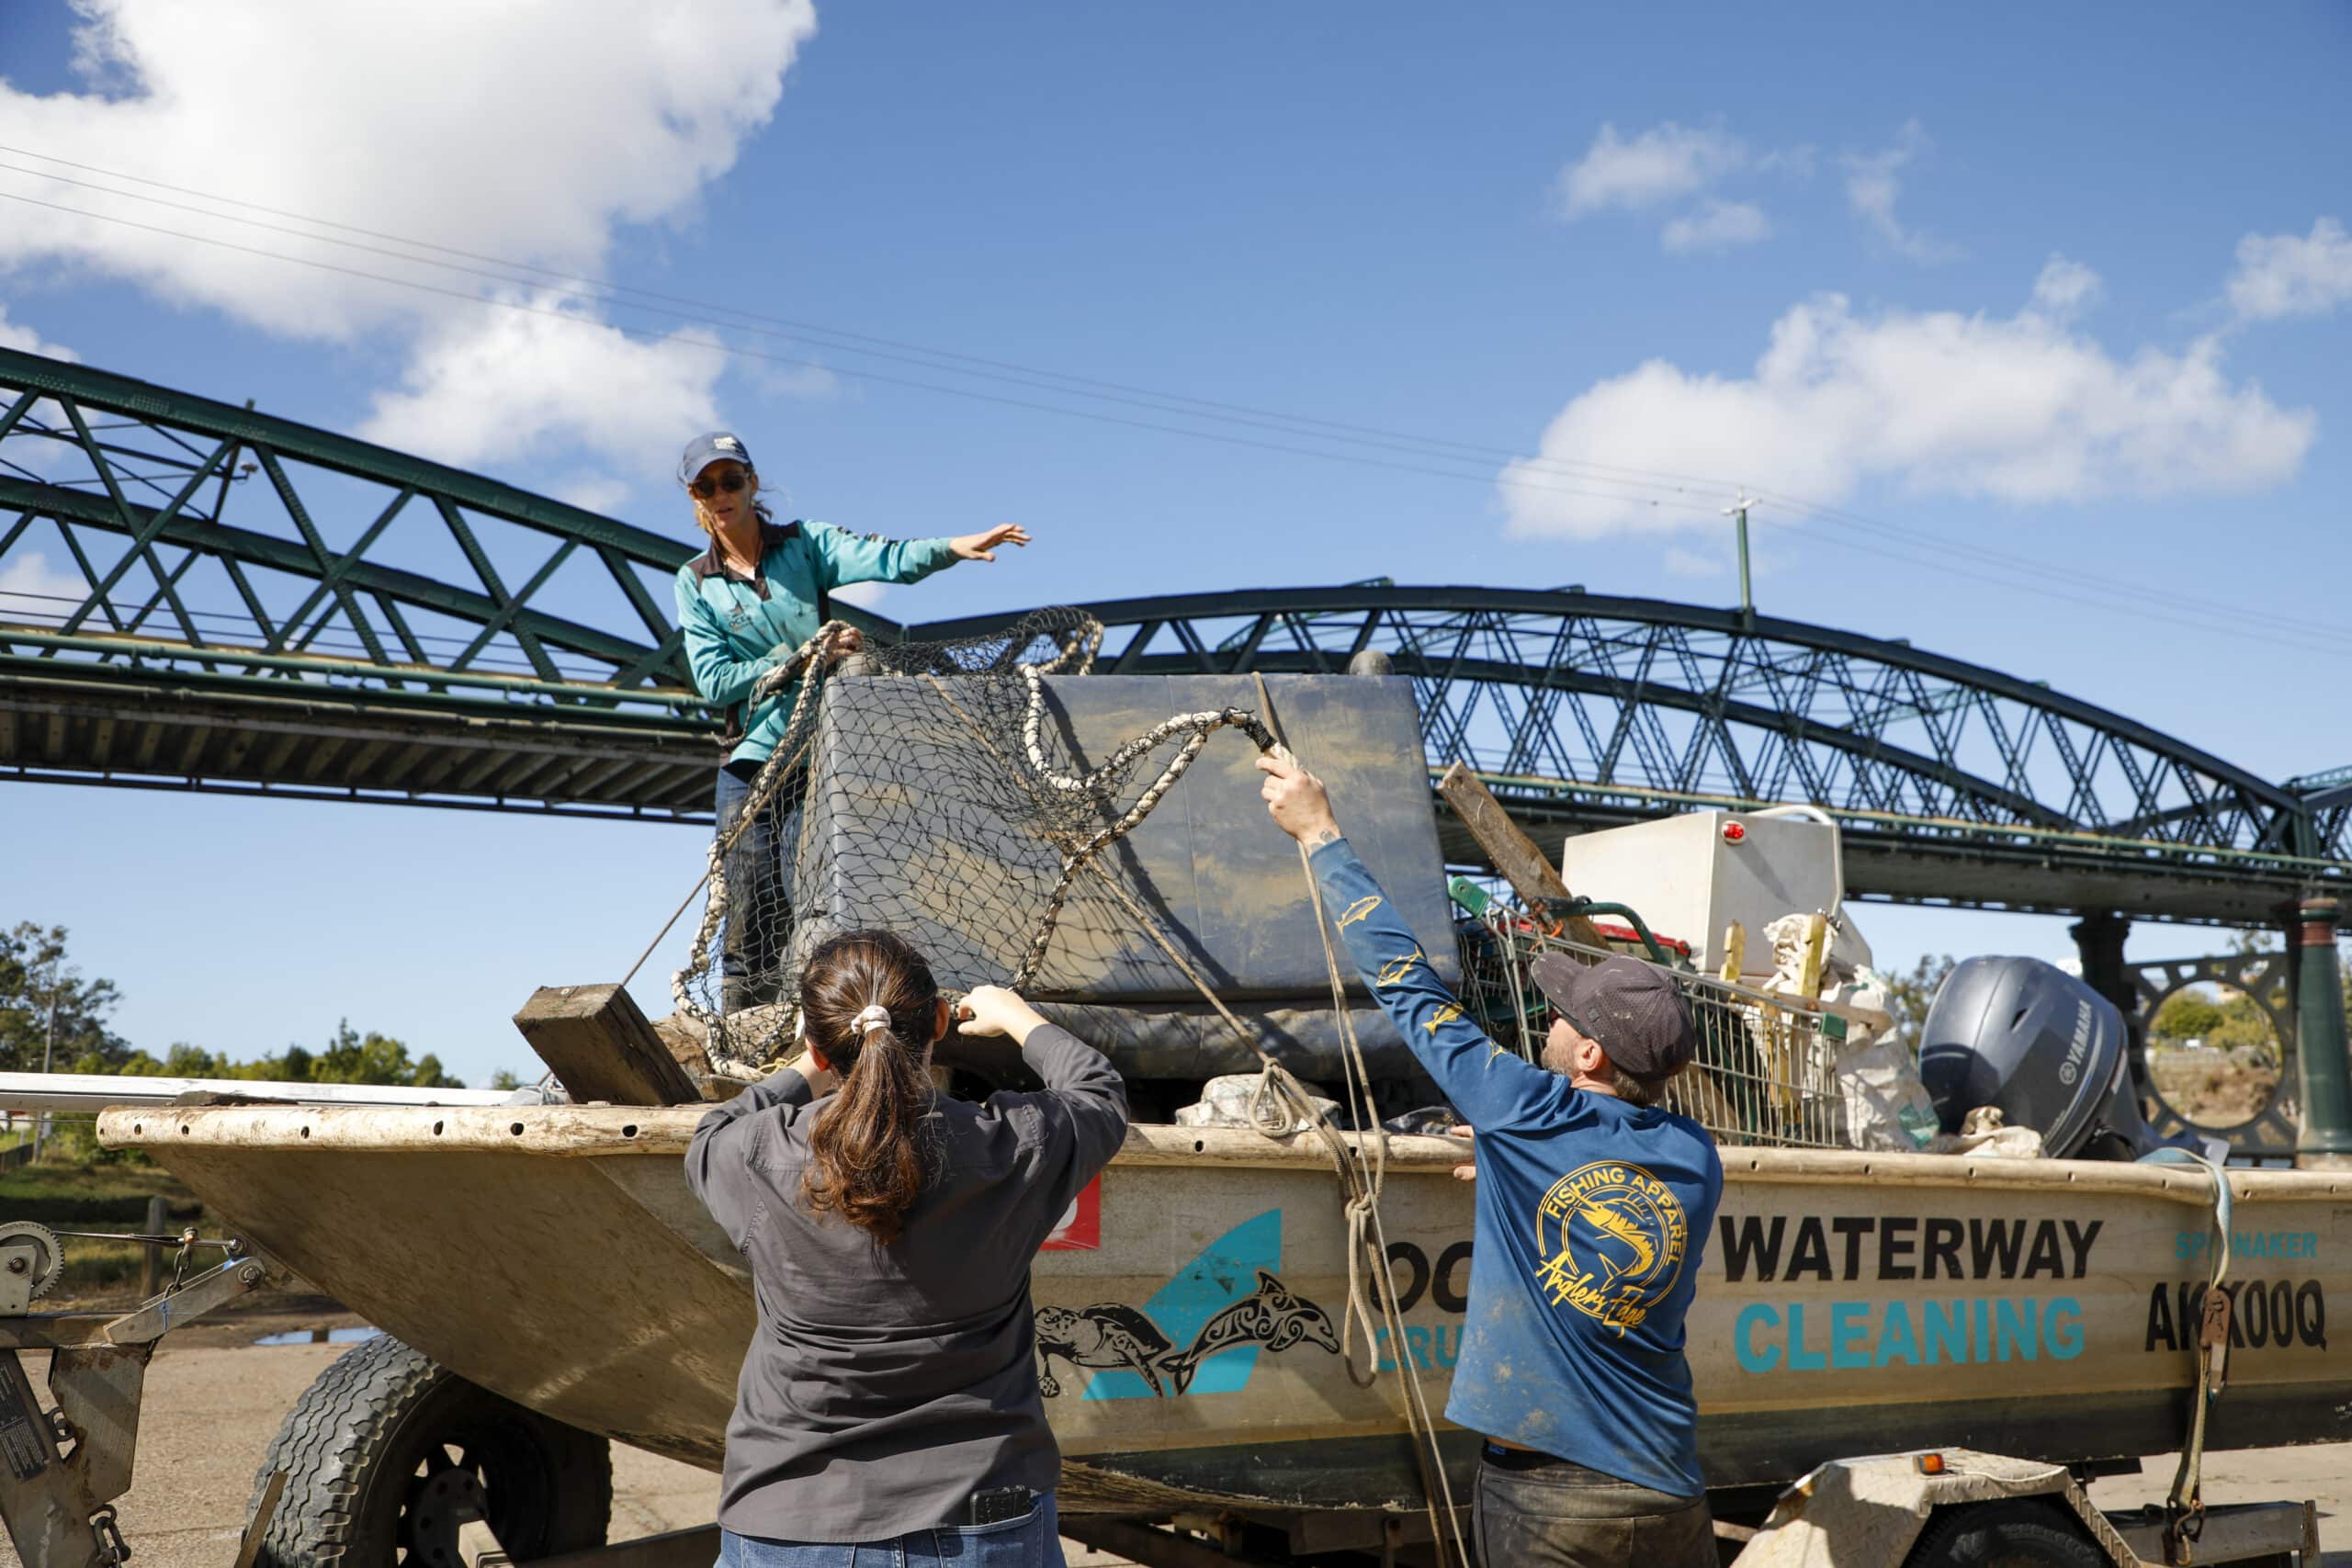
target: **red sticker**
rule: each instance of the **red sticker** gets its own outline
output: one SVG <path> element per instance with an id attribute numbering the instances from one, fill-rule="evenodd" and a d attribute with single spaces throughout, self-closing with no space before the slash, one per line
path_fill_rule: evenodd
<path id="1" fill-rule="evenodd" d="M 1058 1223 L 1042 1246 L 1042 1250 L 1099 1250 L 1101 1229 L 1100 1175 L 1088 1183 L 1066 1209 Z"/>

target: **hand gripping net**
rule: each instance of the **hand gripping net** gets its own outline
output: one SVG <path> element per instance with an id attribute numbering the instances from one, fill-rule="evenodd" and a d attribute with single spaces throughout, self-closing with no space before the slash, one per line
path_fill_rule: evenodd
<path id="1" fill-rule="evenodd" d="M 740 808 L 720 823 L 708 850 L 709 894 L 686 965 L 672 980 L 677 1005 L 705 1027 L 714 1066 L 742 1077 L 788 1053 L 796 1035 L 798 968 L 846 904 L 852 923 L 893 928 L 919 940 L 948 916 L 964 951 L 929 953 L 944 985 L 995 980 L 1020 989 L 1035 978 L 1057 939 L 1083 942 L 1108 909 L 1135 909 L 1141 892 L 1112 848 L 1155 809 L 1219 728 L 1238 728 L 1262 750 L 1275 743 L 1257 715 L 1237 708 L 1177 714 L 1140 730 L 1091 767 L 1075 758 L 1046 696 L 1045 677 L 1088 674 L 1102 640 L 1102 626 L 1076 609 L 1046 609 L 987 637 L 872 648 L 836 665 L 820 657 L 831 626 L 765 681 L 762 694 L 800 682 L 785 732 Z M 842 682 L 854 682 L 854 723 L 820 722 Z M 1078 897 L 1088 879 L 1103 878 L 1126 896 L 1110 904 Z M 854 810 L 856 831 L 809 830 L 814 821 Z"/>

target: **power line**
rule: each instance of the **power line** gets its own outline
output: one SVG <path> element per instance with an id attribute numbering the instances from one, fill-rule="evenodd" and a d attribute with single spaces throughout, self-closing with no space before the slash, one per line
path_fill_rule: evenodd
<path id="1" fill-rule="evenodd" d="M 1174 418 L 1209 420 L 1296 438 L 1375 447 L 1392 457 L 1336 452 L 1057 405 L 740 346 L 732 348 L 671 338 L 548 308 L 338 265 L 6 192 L 0 197 L 161 235 L 398 288 L 613 331 L 635 341 L 683 342 L 707 350 L 1036 412 L 1291 455 L 1699 516 L 1715 510 L 1699 500 L 1703 488 L 1730 489 L 1729 481 L 1682 473 L 1525 455 L 1510 449 L 1289 413 L 995 360 L 621 285 L 307 215 L 2 144 L 0 151 L 245 209 L 535 276 L 571 286 L 572 296 L 729 331 L 742 331 L 1060 395 L 1122 403 Z M 1783 492 L 1758 490 L 1829 526 L 1885 537 L 1896 546 L 1959 557 L 1968 576 L 2021 592 L 2216 631 L 2211 618 L 2242 624 L 2246 637 L 2278 642 L 2280 626 L 2330 640 L 2343 636 L 2331 625 L 2244 610 L 2140 584 L 2088 578 L 2070 568 L 1984 547 L 1955 546 L 1921 533 Z M 283 227 L 2 163 L 2 169 L 115 197 L 518 287 L 533 287 L 527 279 Z M 1552 473 L 1617 490 L 1597 490 L 1395 460 L 1398 456 L 1452 464 L 1505 458 L 1521 473 Z M 1946 571 L 1954 568 L 1883 548 L 1868 552 Z M 2032 581 L 1986 576 L 1985 568 L 2034 574 Z M 2066 593 L 2045 581 L 2053 572 L 2085 592 Z M 688 315 L 675 306 L 743 319 L 736 321 Z"/>
<path id="2" fill-rule="evenodd" d="M 677 344 L 699 351 L 817 369 L 874 382 L 934 391 L 984 402 L 1268 451 L 1488 485 L 1547 491 L 1623 502 L 1630 499 L 1654 509 L 1707 514 L 1704 507 L 1420 466 L 1356 454 L 1337 453 L 1046 403 L 866 370 L 838 367 L 809 359 L 682 338 L 661 338 L 638 329 L 575 315 L 560 310 L 503 299 L 272 251 L 0 190 L 1 198 L 201 244 L 470 303 L 613 332 L 637 342 Z"/>
<path id="3" fill-rule="evenodd" d="M 1679 491 L 1690 486 L 1728 489 L 1732 481 L 1721 478 L 1528 455 L 1515 449 L 1402 432 L 1162 390 L 944 349 L 620 284 L 307 215 L 2 144 L 0 152 L 40 160 L 309 224 L 544 277 L 613 297 L 626 296 L 760 322 L 786 330 L 775 335 L 816 335 L 845 341 L 827 345 L 851 352 L 871 352 L 850 344 L 872 344 L 911 354 L 1068 384 L 1060 389 L 1092 389 L 1261 420 L 1429 447 L 1448 448 L 1472 457 L 1537 465 L 1591 477 L 1608 474 L 1637 479 L 1680 481 L 1668 488 Z M 18 167 L 17 172 L 138 200 L 157 199 Z M 158 204 L 236 223 L 252 220 L 165 201 Z M 270 225 L 255 226 L 329 243 L 348 243 L 322 235 L 308 234 Z M 402 260 L 439 265 L 427 258 L 375 251 Z M 523 283 L 528 280 L 475 272 L 500 281 Z M 702 325 L 732 324 L 704 320 Z"/>

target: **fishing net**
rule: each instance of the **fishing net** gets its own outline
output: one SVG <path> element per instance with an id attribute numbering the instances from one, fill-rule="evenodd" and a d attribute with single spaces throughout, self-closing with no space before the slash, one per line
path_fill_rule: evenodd
<path id="1" fill-rule="evenodd" d="M 951 990 L 990 982 L 1043 994 L 1083 991 L 1134 951 L 1136 926 L 1153 919 L 1149 880 L 1121 842 L 1173 789 L 1219 729 L 1237 728 L 1261 750 L 1275 743 L 1257 714 L 1238 707 L 1135 717 L 1121 741 L 1087 761 L 1048 690 L 1048 678 L 1088 674 L 1103 637 L 1101 625 L 1076 609 L 1047 609 L 984 637 L 872 647 L 834 663 L 825 657 L 830 627 L 765 681 L 761 695 L 798 683 L 786 731 L 739 806 L 722 815 L 709 850 L 709 893 L 686 966 L 673 977 L 678 1007 L 704 1027 L 714 1066 L 741 1075 L 786 1053 L 796 1036 L 798 969 L 820 942 L 847 928 L 881 926 L 910 936 Z"/>

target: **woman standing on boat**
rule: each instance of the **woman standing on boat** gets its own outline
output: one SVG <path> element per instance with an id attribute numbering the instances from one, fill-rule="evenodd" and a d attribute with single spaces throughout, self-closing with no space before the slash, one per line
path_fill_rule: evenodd
<path id="1" fill-rule="evenodd" d="M 726 832 L 784 731 L 798 694 L 797 681 L 757 701 L 758 682 L 787 660 L 831 618 L 831 593 L 861 582 L 911 583 L 963 559 L 993 562 L 998 547 L 1031 543 L 1028 532 L 1012 524 L 962 536 L 896 541 L 803 519 L 778 525 L 760 495 L 760 480 L 747 446 L 731 433 L 716 432 L 695 438 L 684 450 L 677 474 L 711 547 L 679 569 L 674 586 L 677 613 L 691 674 L 704 700 L 725 710 L 728 760 L 717 777 L 718 831 Z M 722 1008 L 728 1014 L 775 998 L 757 991 L 776 968 L 776 934 L 786 928 L 782 867 L 790 835 L 786 812 L 772 806 L 737 840 L 727 870 L 739 917 L 729 921 L 722 959 Z M 824 652 L 829 660 L 858 650 L 860 636 L 854 628 Z"/>
<path id="2" fill-rule="evenodd" d="M 1054 1491 L 1060 1458 L 1045 1417 L 1035 1368 L 1029 1265 L 1062 1214 L 1120 1145 L 1127 1120 L 1122 1082 L 1105 1057 L 1044 1019 L 1012 991 L 984 986 L 967 998 L 964 1033 L 1011 1036 L 1046 1089 L 969 1103 L 936 1092 L 926 1068 L 950 1015 L 922 954 L 889 932 L 862 931 L 828 941 L 812 954 L 799 983 L 804 1055 L 701 1120 L 687 1154 L 687 1180 L 751 1267 L 758 1319 L 728 1432 L 719 1513 L 724 1568 L 849 1568 L 861 1547 L 890 1562 L 978 1568 L 1060 1568 Z"/>

